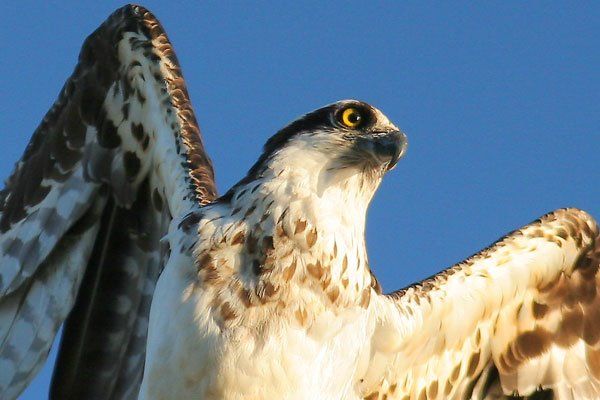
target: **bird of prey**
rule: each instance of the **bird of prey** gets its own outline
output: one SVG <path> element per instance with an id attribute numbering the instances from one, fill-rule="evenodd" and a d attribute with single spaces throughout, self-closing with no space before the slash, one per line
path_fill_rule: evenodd
<path id="1" fill-rule="evenodd" d="M 428 279 L 386 295 L 370 270 L 364 239 L 367 206 L 385 174 L 394 167 L 406 150 L 406 136 L 377 109 L 361 101 L 345 100 L 313 111 L 284 127 L 267 141 L 262 155 L 244 178 L 218 198 L 211 163 L 206 154 L 175 53 L 157 18 L 140 6 L 124 6 L 109 17 L 84 43 L 77 67 L 32 138 L 0 196 L 0 399 L 15 399 L 39 369 L 62 322 L 64 330 L 51 390 L 52 399 L 243 399 L 487 399 L 520 398 L 592 399 L 600 397 L 600 238 L 594 218 L 579 209 L 559 209 L 511 233 L 484 250 Z"/>

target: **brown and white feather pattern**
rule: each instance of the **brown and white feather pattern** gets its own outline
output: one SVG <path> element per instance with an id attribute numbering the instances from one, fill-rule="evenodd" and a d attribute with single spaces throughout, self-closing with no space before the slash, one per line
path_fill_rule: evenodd
<path id="1" fill-rule="evenodd" d="M 543 392 L 555 399 L 595 399 L 600 397 L 600 276 L 600 239 L 596 222 L 587 214 L 575 208 L 556 211 L 507 236 L 489 248 L 425 281 L 377 300 L 378 325 L 372 340 L 373 352 L 368 370 L 360 386 L 369 399 L 394 398 L 405 399 L 483 399 L 502 398 L 506 395 L 529 396 Z"/>
<path id="2" fill-rule="evenodd" d="M 368 268 L 364 240 L 365 207 L 372 194 L 371 190 L 362 191 L 362 174 L 356 174 L 316 193 L 326 154 L 310 154 L 310 137 L 283 148 L 277 158 L 257 179 L 247 179 L 233 189 L 229 199 L 224 199 L 192 213 L 180 222 L 181 229 L 169 237 L 171 249 L 175 249 L 158 282 L 151 311 L 146 364 L 140 399 L 192 398 L 212 399 L 273 398 L 354 398 L 353 377 L 367 338 L 366 334 L 374 329 L 374 321 L 366 318 L 371 299 L 378 287 Z M 357 210 L 356 214 L 342 212 L 342 205 Z"/>
<path id="3" fill-rule="evenodd" d="M 186 216 L 169 238 L 173 252 L 157 285 L 150 317 L 147 357 L 140 398 L 144 400 L 178 398 L 225 399 L 261 398 L 296 399 L 498 399 L 519 396 L 551 397 L 559 399 L 593 399 L 599 397 L 600 311 L 599 280 L 600 242 L 597 225 L 589 215 L 577 209 L 558 210 L 509 235 L 477 255 L 421 283 L 389 295 L 382 294 L 368 264 L 364 234 L 367 207 L 383 175 L 383 171 L 337 164 L 343 141 L 335 132 L 318 126 L 314 130 L 302 131 L 279 141 L 290 128 L 285 128 L 267 143 L 264 154 L 246 177 L 221 199 Z M 323 111 L 318 110 L 289 125 L 293 127 L 309 126 Z M 394 126 L 381 114 L 375 114 L 383 126 Z"/>
<path id="4" fill-rule="evenodd" d="M 52 398 L 129 398 L 135 395 L 141 379 L 148 312 L 154 285 L 168 254 L 159 244 L 172 218 L 187 213 L 194 205 L 207 203 L 215 197 L 212 166 L 203 149 L 198 128 L 174 51 L 160 24 L 151 13 L 139 6 L 125 6 L 114 13 L 85 41 L 75 70 L 64 86 L 56 102 L 41 122 L 0 196 L 0 399 L 16 398 L 43 362 L 58 328 L 74 305 L 76 310 L 66 324 L 52 391 Z"/>
<path id="5" fill-rule="evenodd" d="M 248 176 L 216 203 L 212 168 L 202 146 L 198 129 L 174 52 L 158 21 L 140 6 L 127 6 L 117 11 L 85 41 L 77 68 L 38 129 L 0 196 L 0 398 L 15 399 L 43 363 L 59 325 L 69 313 L 50 397 L 65 399 L 134 399 L 141 385 L 140 399 L 200 398 L 205 399 L 499 399 L 518 395 L 567 399 L 600 398 L 600 241 L 596 224 L 588 214 L 576 209 L 558 210 L 511 234 L 484 251 L 428 280 L 390 295 L 383 295 L 368 265 L 364 234 L 367 207 L 389 164 L 377 164 L 380 154 L 357 167 L 377 145 L 359 146 L 398 130 L 379 110 L 352 100 L 320 109 L 282 130 L 267 143 L 266 152 Z M 349 106 L 368 110 L 377 130 L 357 140 L 355 133 L 338 134 L 327 111 Z"/>

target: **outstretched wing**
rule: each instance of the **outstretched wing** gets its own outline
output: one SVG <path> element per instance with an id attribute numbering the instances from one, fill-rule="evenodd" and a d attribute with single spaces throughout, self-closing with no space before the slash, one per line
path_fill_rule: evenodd
<path id="1" fill-rule="evenodd" d="M 369 399 L 393 398 L 410 399 L 496 399 L 519 395 L 534 398 L 577 399 L 600 399 L 600 238 L 595 221 L 585 212 L 574 209 L 558 210 L 507 236 L 487 249 L 425 281 L 389 295 L 379 297 L 377 304 L 378 327 L 373 337 L 369 368 L 362 382 L 362 389 Z"/>
<path id="2" fill-rule="evenodd" d="M 160 239 L 168 230 L 170 220 L 196 205 L 210 202 L 216 195 L 211 163 L 204 151 L 199 131 L 174 50 L 159 22 L 150 12 L 139 6 L 125 6 L 114 13 L 85 41 L 75 70 L 64 86 L 56 102 L 40 124 L 0 196 L 0 399 L 13 399 L 22 391 L 44 362 L 57 330 L 73 308 L 66 324 L 53 380 L 52 397 L 101 399 L 134 397 L 140 382 L 144 356 L 147 319 L 153 288 L 169 249 L 161 248 Z"/>

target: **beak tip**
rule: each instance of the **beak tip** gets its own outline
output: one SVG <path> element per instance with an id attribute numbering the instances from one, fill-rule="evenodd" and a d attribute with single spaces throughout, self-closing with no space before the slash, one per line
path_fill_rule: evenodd
<path id="1" fill-rule="evenodd" d="M 392 170 L 398 163 L 399 159 L 403 157 L 406 151 L 408 144 L 407 137 L 403 132 L 399 131 L 394 132 L 389 134 L 394 144 L 394 152 L 390 160 L 387 165 L 387 171 Z"/>

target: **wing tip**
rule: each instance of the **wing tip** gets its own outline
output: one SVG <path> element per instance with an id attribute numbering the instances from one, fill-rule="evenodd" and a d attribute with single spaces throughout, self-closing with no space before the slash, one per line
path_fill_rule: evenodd
<path id="1" fill-rule="evenodd" d="M 569 208 L 561 208 L 553 211 L 545 215 L 523 228 L 521 231 L 530 230 L 546 225 L 553 229 L 555 235 L 562 237 L 563 239 L 570 238 L 576 242 L 578 248 L 585 249 L 591 247 L 599 238 L 599 228 L 596 220 L 587 212 L 578 208 L 571 207 Z"/>
<path id="2" fill-rule="evenodd" d="M 579 208 L 573 207 L 567 207 L 558 209 L 546 215 L 554 215 L 569 219 L 574 218 L 582 222 L 586 223 L 591 230 L 598 234 L 598 227 L 597 222 L 592 215 L 585 211 Z"/>
<path id="3" fill-rule="evenodd" d="M 80 53 L 79 60 L 80 64 L 88 66 L 96 63 L 99 58 L 104 63 L 116 56 L 113 47 L 124 32 L 134 32 L 143 34 L 152 44 L 155 58 L 165 60 L 167 67 L 168 74 L 163 77 L 166 81 L 166 88 L 170 93 L 178 119 L 184 144 L 187 148 L 187 154 L 190 186 L 197 200 L 203 205 L 213 201 L 217 196 L 214 174 L 212 163 L 205 150 L 201 136 L 201 132 L 192 109 L 190 98 L 176 54 L 166 32 L 158 19 L 152 12 L 143 6 L 135 4 L 128 4 L 113 12 L 85 41 Z M 77 70 L 74 76 L 78 76 Z"/>
<path id="4" fill-rule="evenodd" d="M 503 246 L 514 237 L 522 235 L 529 236 L 533 234 L 533 236 L 539 235 L 539 227 L 549 225 L 554 230 L 564 229 L 566 237 L 574 240 L 581 254 L 595 246 L 600 254 L 600 235 L 597 223 L 591 215 L 582 209 L 569 207 L 554 210 L 517 230 L 510 232 L 480 251 L 438 273 L 427 278 L 385 295 L 393 300 L 403 297 L 409 289 L 413 288 L 427 292 L 437 284 L 441 284 L 451 275 L 465 266 L 470 265 L 483 258 L 487 258 L 488 254 Z"/>

